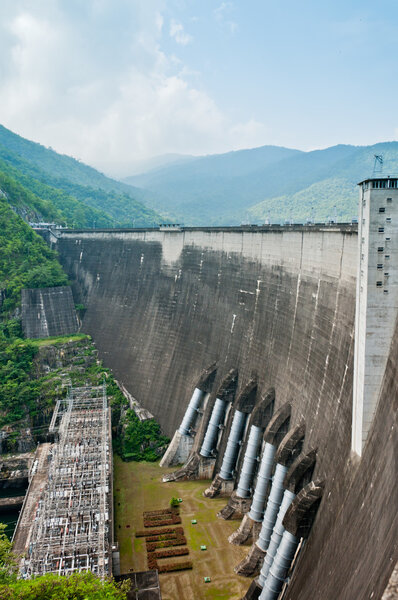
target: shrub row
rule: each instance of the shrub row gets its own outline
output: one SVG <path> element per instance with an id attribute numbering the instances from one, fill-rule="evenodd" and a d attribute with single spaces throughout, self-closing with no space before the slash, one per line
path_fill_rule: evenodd
<path id="1" fill-rule="evenodd" d="M 181 532 L 182 535 L 183 531 L 183 527 L 177 527 L 175 528 L 159 529 L 155 529 L 151 531 L 148 531 L 140 530 L 135 533 L 135 537 L 148 537 L 167 534 L 177 532 L 175 533 Z"/>
<path id="2" fill-rule="evenodd" d="M 148 516 L 144 517 L 144 521 L 148 521 L 153 522 L 155 526 L 157 522 L 162 521 L 166 519 L 172 519 L 176 517 L 178 517 L 178 513 L 170 512 L 170 513 L 159 515 Z"/>
<path id="3" fill-rule="evenodd" d="M 153 552 L 147 555 L 148 570 L 153 570 L 158 569 L 158 566 L 156 558 Z"/>
<path id="4" fill-rule="evenodd" d="M 183 536 L 180 537 L 163 541 L 153 542 L 148 542 L 147 540 L 147 545 L 146 547 L 148 552 L 152 552 L 159 548 L 174 546 L 176 546 L 185 545 L 187 542 L 186 538 Z"/>
<path id="5" fill-rule="evenodd" d="M 159 526 L 167 525 L 180 524 L 182 519 L 178 516 L 173 516 L 172 518 L 168 519 L 161 520 L 157 520 L 155 523 L 152 521 L 144 520 L 144 527 L 153 527 L 154 525 Z"/>
<path id="6" fill-rule="evenodd" d="M 158 565 L 157 561 L 153 553 L 148 554 L 148 570 L 153 570 L 157 569 L 159 573 L 162 573 L 176 571 L 192 569 L 193 566 L 191 561 L 187 561 L 179 563 L 169 563 Z"/>
<path id="7" fill-rule="evenodd" d="M 152 535 L 152 532 L 139 532 L 146 534 L 141 537 L 146 537 L 146 541 L 149 542 L 164 541 L 162 540 L 174 539 L 180 537 L 184 535 L 184 531 L 182 527 L 177 527 L 174 529 L 166 529 L 162 531 L 166 532 L 158 535 Z"/>
<path id="8" fill-rule="evenodd" d="M 191 561 L 187 561 L 185 562 L 177 563 L 165 564 L 157 567 L 159 573 L 162 573 L 175 571 L 188 570 L 193 568 L 193 565 Z"/>

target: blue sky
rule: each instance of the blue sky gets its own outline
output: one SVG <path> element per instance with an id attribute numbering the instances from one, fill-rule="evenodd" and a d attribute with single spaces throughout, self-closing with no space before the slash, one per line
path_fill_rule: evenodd
<path id="1" fill-rule="evenodd" d="M 307 150 L 341 143 L 368 144 L 398 138 L 398 35 L 398 3 L 392 0 L 335 2 L 246 0 L 3 0 L 0 4 L 0 122 L 22 135 L 79 158 L 109 173 L 125 175 L 134 161 L 169 152 L 203 154 L 269 144 L 283 145 Z"/>

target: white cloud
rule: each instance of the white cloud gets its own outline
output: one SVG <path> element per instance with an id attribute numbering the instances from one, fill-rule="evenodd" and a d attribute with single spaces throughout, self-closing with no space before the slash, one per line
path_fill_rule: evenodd
<path id="1" fill-rule="evenodd" d="M 38 0 L 34 4 L 28 0 L 5 0 L 0 5 L 0 123 L 18 133 L 115 175 L 127 175 L 132 161 L 169 152 L 203 154 L 262 144 L 265 127 L 255 121 L 238 124 L 229 118 L 205 90 L 200 89 L 200 75 L 193 76 L 189 68 L 173 55 L 169 56 L 161 49 L 164 7 L 164 0 L 154 0 L 150 3 L 143 3 L 139 0 L 85 0 L 84 5 L 78 0 Z M 183 35 L 184 31 L 174 27 L 174 36 Z"/>
<path id="2" fill-rule="evenodd" d="M 264 143 L 264 139 L 269 138 L 270 132 L 268 128 L 262 123 L 251 118 L 249 121 L 231 126 L 230 132 L 233 149 L 238 149 L 244 147 L 253 147 L 258 146 Z"/>
<path id="3" fill-rule="evenodd" d="M 160 13 L 156 13 L 155 18 L 156 25 L 159 32 L 161 32 L 163 27 L 164 22 L 164 18 L 163 17 Z"/>
<path id="4" fill-rule="evenodd" d="M 235 6 L 233 2 L 223 2 L 213 11 L 217 21 L 233 35 L 238 31 L 239 27 L 236 22 L 229 18 L 229 15 L 233 13 L 235 9 Z"/>
<path id="5" fill-rule="evenodd" d="M 214 8 L 214 13 L 217 19 L 224 19 L 226 13 L 227 13 L 233 9 L 233 3 L 231 2 L 222 2 L 220 6 L 215 9 Z"/>
<path id="6" fill-rule="evenodd" d="M 172 19 L 170 23 L 170 28 L 169 32 L 171 37 L 180 45 L 186 45 L 193 41 L 192 36 L 186 33 L 182 24 Z"/>

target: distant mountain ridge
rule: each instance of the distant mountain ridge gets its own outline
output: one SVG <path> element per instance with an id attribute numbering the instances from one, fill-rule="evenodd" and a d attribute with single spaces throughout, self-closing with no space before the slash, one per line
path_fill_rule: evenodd
<path id="1" fill-rule="evenodd" d="M 166 166 L 137 176 L 126 178 L 124 182 L 144 188 L 152 194 L 149 205 L 158 210 L 175 214 L 180 221 L 188 225 L 229 225 L 247 221 L 261 223 L 268 219 L 274 222 L 282 222 L 286 219 L 301 221 L 311 218 L 322 221 L 335 216 L 340 220 L 349 220 L 357 214 L 357 182 L 372 173 L 375 153 L 384 155 L 385 172 L 398 170 L 398 142 L 386 142 L 368 146 L 339 145 L 324 149 L 307 152 L 280 147 L 270 146 L 197 158 L 183 164 Z"/>
<path id="2" fill-rule="evenodd" d="M 130 174 L 128 178 L 132 176 L 139 175 L 161 169 L 165 167 L 173 166 L 194 160 L 198 157 L 191 155 L 186 155 L 171 153 L 168 154 L 160 155 L 147 159 L 137 160 L 133 162 L 130 168 Z"/>
<path id="3" fill-rule="evenodd" d="M 163 155 L 140 163 L 147 172 L 118 181 L 71 157 L 59 154 L 51 149 L 25 139 L 0 125 L 0 191 L 4 192 L 11 206 L 26 220 L 48 220 L 77 227 L 112 227 L 153 226 L 166 221 L 179 222 L 186 225 L 203 226 L 292 221 L 303 222 L 310 218 L 321 222 L 334 217 L 341 221 L 348 221 L 357 215 L 357 182 L 373 173 L 375 153 L 384 156 L 384 173 L 398 174 L 398 142 L 386 142 L 368 146 L 339 145 L 324 149 L 307 152 L 276 146 L 268 146 L 200 157 L 177 155 Z"/>

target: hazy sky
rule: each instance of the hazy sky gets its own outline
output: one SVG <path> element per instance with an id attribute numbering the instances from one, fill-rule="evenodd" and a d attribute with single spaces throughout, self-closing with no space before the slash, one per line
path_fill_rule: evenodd
<path id="1" fill-rule="evenodd" d="M 0 123 L 24 136 L 76 157 L 109 173 L 128 174 L 131 161 L 170 152 L 204 154 L 269 144 L 310 149 L 342 143 L 366 144 L 398 138 L 398 2 L 394 0 L 284 0 L 234 0 L 229 1 L 209 0 L 0 0 Z"/>

